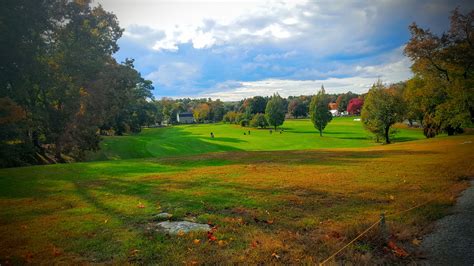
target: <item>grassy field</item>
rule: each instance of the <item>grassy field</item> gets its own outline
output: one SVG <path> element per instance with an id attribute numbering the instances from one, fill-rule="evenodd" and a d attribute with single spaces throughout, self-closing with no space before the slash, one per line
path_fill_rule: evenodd
<path id="1" fill-rule="evenodd" d="M 398 215 L 388 216 L 387 220 L 393 240 L 411 254 L 406 259 L 399 258 L 381 248 L 378 230 L 372 231 L 338 256 L 337 260 L 355 263 L 406 262 L 416 259 L 417 239 L 430 229 L 430 224 L 447 213 L 459 192 L 467 186 L 467 179 L 474 175 L 472 146 L 474 139 L 472 135 L 423 139 L 419 130 L 401 130 L 397 143 L 389 145 L 374 145 L 360 126 L 349 119 L 339 119 L 330 124 L 324 137 L 320 139 L 307 121 L 287 121 L 282 135 L 253 129 L 250 136 L 243 134 L 243 128 L 227 125 L 184 126 L 162 129 L 150 129 L 137 136 L 111 137 L 104 140 L 104 150 L 94 156 L 102 161 L 5 169 L 0 169 L 0 263 L 116 263 L 200 264 L 205 263 L 319 263 L 379 218 L 380 212 L 395 213 L 427 201 L 423 207 Z M 153 215 L 162 211 L 171 212 L 174 220 L 193 219 L 216 226 L 216 241 L 208 241 L 206 233 L 171 236 L 151 230 Z M 212 140 L 207 137 L 211 129 L 217 137 Z"/>
<path id="2" fill-rule="evenodd" d="M 351 117 L 341 117 L 333 120 L 324 131 L 324 137 L 321 138 L 310 121 L 306 119 L 288 120 L 284 123 L 282 134 L 274 131 L 271 135 L 269 129 L 263 129 L 243 128 L 237 125 L 221 124 L 187 125 L 168 128 L 160 128 L 144 129 L 142 133 L 132 136 L 106 137 L 102 144 L 101 151 L 90 156 L 90 160 L 107 160 L 158 157 L 200 154 L 210 152 L 235 151 L 266 151 L 289 150 L 300 150 L 322 148 L 344 148 L 367 147 L 376 145 L 368 132 L 364 130 L 360 121 L 356 121 Z M 418 129 L 400 129 L 394 140 L 395 142 L 415 140 L 425 138 Z M 212 131 L 215 136 L 214 140 L 209 137 Z M 251 133 L 248 135 L 249 129 Z"/>

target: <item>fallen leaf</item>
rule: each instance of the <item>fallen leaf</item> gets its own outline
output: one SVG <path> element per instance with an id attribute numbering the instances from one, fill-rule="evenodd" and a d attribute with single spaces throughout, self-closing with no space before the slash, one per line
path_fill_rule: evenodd
<path id="1" fill-rule="evenodd" d="M 53 256 L 57 257 L 58 256 L 62 254 L 60 253 L 62 253 L 60 249 L 59 249 L 54 246 L 53 247 L 53 252 L 52 250 Z"/>
<path id="2" fill-rule="evenodd" d="M 421 243 L 421 241 L 420 240 L 415 238 L 415 239 L 412 240 L 412 244 L 417 245 L 415 246 L 419 246 Z"/>
<path id="3" fill-rule="evenodd" d="M 181 237 L 185 235 L 185 232 L 181 230 L 179 231 L 178 231 L 177 235 Z"/>
<path id="4" fill-rule="evenodd" d="M 258 244 L 258 242 L 256 241 L 252 241 L 251 243 L 251 247 L 256 248 Z"/>
<path id="5" fill-rule="evenodd" d="M 390 200 L 394 200 L 396 198 L 392 195 L 389 196 Z"/>
<path id="6" fill-rule="evenodd" d="M 227 244 L 226 241 L 222 240 L 219 240 L 218 243 L 219 246 L 223 246 Z"/>
<path id="7" fill-rule="evenodd" d="M 108 219 L 107 218 L 104 222 L 104 224 L 108 223 Z"/>
<path id="8" fill-rule="evenodd" d="M 137 206 L 139 208 L 145 208 L 144 203 L 143 205 L 140 201 Z"/>
<path id="9" fill-rule="evenodd" d="M 201 244 L 200 243 L 200 240 L 198 239 L 194 239 L 193 243 L 197 245 Z"/>
<path id="10" fill-rule="evenodd" d="M 388 244 L 388 246 L 396 256 L 401 257 L 407 257 L 409 254 L 404 250 L 396 245 L 393 241 L 389 241 Z"/>
<path id="11" fill-rule="evenodd" d="M 135 249 L 131 251 L 130 254 L 132 256 L 136 256 L 140 250 L 136 249 Z"/>
<path id="12" fill-rule="evenodd" d="M 272 257 L 276 258 L 277 259 L 281 258 L 280 257 L 278 254 L 274 253 L 272 253 Z"/>

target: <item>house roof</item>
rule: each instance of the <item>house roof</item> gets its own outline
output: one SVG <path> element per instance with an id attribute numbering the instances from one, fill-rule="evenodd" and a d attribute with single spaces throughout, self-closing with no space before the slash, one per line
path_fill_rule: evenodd
<path id="1" fill-rule="evenodd" d="M 178 116 L 181 117 L 193 117 L 193 114 L 190 112 L 182 112 L 184 113 L 179 113 Z"/>

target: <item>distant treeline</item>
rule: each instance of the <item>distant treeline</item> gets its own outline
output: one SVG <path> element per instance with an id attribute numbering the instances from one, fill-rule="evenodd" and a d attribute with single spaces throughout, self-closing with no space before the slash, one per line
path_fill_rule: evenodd
<path id="1" fill-rule="evenodd" d="M 238 124 L 243 120 L 250 121 L 255 114 L 265 114 L 265 110 L 271 97 L 267 96 L 256 96 L 238 101 L 228 102 L 223 102 L 218 99 L 213 101 L 211 98 L 193 99 L 188 98 L 180 99 L 163 98 L 159 100 L 150 101 L 155 105 L 155 116 L 149 120 L 156 124 L 163 125 L 177 124 L 177 114 L 185 112 L 191 112 L 196 123 L 228 122 Z M 313 95 L 303 95 L 301 96 L 290 96 L 287 98 L 282 98 L 282 108 L 288 117 L 297 118 L 304 118 L 309 117 L 309 106 Z M 350 92 L 337 94 L 327 94 L 328 100 L 328 108 L 334 109 L 341 113 L 346 112 L 353 114 L 360 114 L 362 104 L 357 108 L 349 104 L 352 99 L 361 99 L 363 102 L 363 95 Z"/>

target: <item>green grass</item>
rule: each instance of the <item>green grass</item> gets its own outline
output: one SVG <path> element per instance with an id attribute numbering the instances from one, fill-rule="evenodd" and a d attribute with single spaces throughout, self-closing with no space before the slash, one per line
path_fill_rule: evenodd
<path id="1" fill-rule="evenodd" d="M 377 145 L 372 139 L 371 134 L 364 130 L 360 121 L 355 121 L 352 117 L 336 118 L 326 127 L 322 138 L 308 119 L 293 120 L 287 120 L 282 127 L 284 131 L 281 135 L 278 131 L 270 134 L 270 129 L 262 129 L 244 128 L 237 125 L 221 124 L 187 125 L 163 128 L 144 129 L 142 133 L 133 136 L 105 137 L 100 152 L 89 156 L 89 160 L 107 160 L 173 156 L 201 154 L 211 152 L 234 151 L 258 151 L 299 150 L 325 148 L 346 148 L 365 147 Z M 424 138 L 420 130 L 416 129 L 400 129 L 394 140 L 396 142 L 415 140 Z M 210 132 L 214 132 L 215 138 L 210 139 Z M 251 134 L 247 135 L 250 129 Z"/>
<path id="2" fill-rule="evenodd" d="M 195 125 L 145 130 L 140 135 L 104 138 L 104 150 L 94 155 L 95 161 L 79 163 L 0 169 L 0 264 L 61 264 L 87 264 L 92 263 L 131 264 L 258 263 L 316 263 L 324 259 L 376 220 L 381 212 L 391 213 L 400 211 L 430 199 L 437 199 L 424 207 L 404 215 L 387 218 L 390 229 L 399 243 L 407 243 L 423 233 L 432 221 L 446 214 L 455 197 L 467 184 L 466 177 L 473 176 L 472 135 L 424 139 L 419 130 L 401 129 L 394 145 L 374 144 L 359 123 L 347 118 L 337 118 L 329 125 L 323 138 L 319 137 L 308 120 L 290 120 L 284 124 L 284 134 L 252 129 L 250 135 L 242 135 L 247 129 L 232 125 Z M 205 234 L 171 236 L 153 230 L 153 215 L 162 211 L 171 212 L 174 220 L 193 218 L 200 222 L 217 224 L 216 242 L 209 242 Z M 372 232 L 346 251 L 337 260 L 345 259 L 354 264 L 404 262 L 384 253 L 377 241 L 376 232 Z M 211 130 L 216 136 L 215 140 L 207 137 Z"/>

